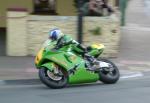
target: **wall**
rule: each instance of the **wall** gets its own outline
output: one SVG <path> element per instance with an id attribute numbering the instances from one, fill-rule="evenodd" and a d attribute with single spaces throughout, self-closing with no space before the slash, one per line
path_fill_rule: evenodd
<path id="1" fill-rule="evenodd" d="M 27 11 L 15 11 L 13 12 L 8 12 L 7 15 L 7 44 L 6 42 L 7 55 L 14 56 L 26 56 L 28 54 L 27 47 L 27 30 L 26 26 L 27 18 L 28 14 Z"/>
<path id="2" fill-rule="evenodd" d="M 8 14 L 8 31 L 7 38 L 8 36 L 7 47 L 7 55 L 12 56 L 18 56 L 35 55 L 38 51 L 40 48 L 42 44 L 47 38 L 49 29 L 51 29 L 55 27 L 59 27 L 64 33 L 69 34 L 74 38 L 76 38 L 77 31 L 76 28 L 77 17 L 75 16 L 42 16 L 28 15 L 28 14 L 24 12 L 20 14 L 17 14 L 20 12 L 9 11 Z M 105 44 L 106 48 L 106 49 L 103 55 L 103 56 L 108 57 L 116 57 L 119 51 L 120 31 L 119 26 L 120 22 L 118 21 L 113 21 L 111 18 L 107 17 L 85 17 L 84 20 L 84 44 L 88 45 L 94 42 L 100 43 L 100 42 Z M 96 36 L 91 34 L 90 30 L 93 30 L 99 26 L 102 30 L 102 35 L 100 35 Z M 21 39 L 20 37 L 21 34 Z"/>

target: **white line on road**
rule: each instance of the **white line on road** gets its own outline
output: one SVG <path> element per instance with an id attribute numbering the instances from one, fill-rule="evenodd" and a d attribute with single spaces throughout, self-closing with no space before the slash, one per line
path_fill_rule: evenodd
<path id="1" fill-rule="evenodd" d="M 150 30 L 150 28 L 148 27 L 133 27 L 135 26 L 131 27 L 130 26 L 126 27 L 122 27 L 122 28 L 127 30 L 131 30 L 135 31 L 133 30 L 140 31 L 144 31 L 149 32 Z"/>
<path id="2" fill-rule="evenodd" d="M 120 79 L 124 79 L 131 78 L 140 77 L 145 76 L 141 73 L 138 73 L 129 75 L 128 74 L 120 77 Z"/>
<path id="3" fill-rule="evenodd" d="M 143 77 L 145 75 L 143 73 L 139 72 L 135 73 L 133 73 L 121 74 L 123 75 L 119 78 L 122 80 L 132 78 Z M 0 85 L 5 85 L 7 80 L 0 80 Z M 10 81 L 11 81 L 11 80 L 10 79 Z"/>

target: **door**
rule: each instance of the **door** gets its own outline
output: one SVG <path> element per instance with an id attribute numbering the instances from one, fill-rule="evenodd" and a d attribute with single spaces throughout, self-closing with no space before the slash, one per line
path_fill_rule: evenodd
<path id="1" fill-rule="evenodd" d="M 0 28 L 0 56 L 2 56 L 6 55 L 6 28 Z"/>

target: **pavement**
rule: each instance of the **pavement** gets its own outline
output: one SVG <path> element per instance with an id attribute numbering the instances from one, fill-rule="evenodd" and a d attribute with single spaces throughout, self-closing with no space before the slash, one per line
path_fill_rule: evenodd
<path id="1" fill-rule="evenodd" d="M 129 3 L 127 11 L 127 24 L 126 26 L 121 28 L 122 34 L 121 38 L 120 51 L 118 58 L 113 58 L 112 61 L 119 67 L 121 74 L 121 78 L 125 78 L 137 76 L 141 76 L 144 72 L 150 72 L 150 50 L 149 46 L 150 42 L 149 37 L 150 39 L 150 19 L 149 21 L 150 16 L 146 13 L 147 8 L 144 3 L 143 0 L 130 0 Z M 34 57 L 14 57 L 0 56 L 0 79 L 1 81 L 8 80 L 23 80 L 21 79 L 27 80 L 38 79 L 38 71 L 35 67 L 34 64 Z"/>
<path id="2" fill-rule="evenodd" d="M 20 80 L 24 79 L 22 80 L 27 80 L 38 79 L 38 71 L 34 65 L 34 57 L 9 57 L 1 56 L 0 59 L 0 79 L 1 81 L 6 80 Z M 124 76 L 129 76 L 137 74 L 141 73 L 139 72 L 140 70 L 135 71 L 137 70 L 132 69 L 132 66 L 135 63 L 131 64 L 131 62 L 125 61 L 119 61 L 119 62 L 115 59 L 111 61 L 114 61 L 116 63 L 120 70 L 122 78 L 124 78 Z M 140 62 L 139 65 L 141 65 Z M 150 70 L 149 68 L 148 71 Z M 136 63 L 135 65 L 137 65 Z M 129 66 L 130 64 L 131 66 Z"/>
<path id="3" fill-rule="evenodd" d="M 1 56 L 0 59 L 0 80 L 9 80 L 24 79 L 33 79 L 38 78 L 38 74 L 37 72 L 39 71 L 35 68 L 34 63 L 34 57 L 15 57 Z"/>

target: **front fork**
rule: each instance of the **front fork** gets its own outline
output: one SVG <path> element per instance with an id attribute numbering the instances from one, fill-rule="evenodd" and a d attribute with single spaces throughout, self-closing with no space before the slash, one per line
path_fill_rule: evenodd
<path id="1" fill-rule="evenodd" d="M 113 68 L 112 67 L 109 63 L 102 61 L 97 60 L 97 59 L 92 56 L 89 55 L 85 55 L 86 59 L 87 60 L 86 65 L 89 70 L 91 70 L 95 71 L 93 70 L 97 71 L 101 70 L 102 71 L 107 71 L 108 72 L 112 70 L 109 68 Z"/>

